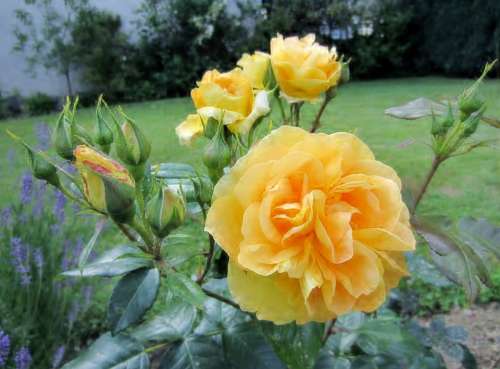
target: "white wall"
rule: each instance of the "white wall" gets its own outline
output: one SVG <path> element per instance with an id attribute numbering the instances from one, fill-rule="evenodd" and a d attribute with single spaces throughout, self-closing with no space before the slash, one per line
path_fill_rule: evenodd
<path id="1" fill-rule="evenodd" d="M 40 67 L 34 77 L 27 73 L 27 65 L 22 54 L 13 52 L 12 49 L 15 42 L 15 38 L 12 31 L 16 22 L 14 11 L 24 5 L 24 0 L 0 0 L 0 91 L 4 94 L 18 91 L 23 95 L 28 95 L 32 93 L 40 91 L 52 95 L 58 96 L 66 94 L 66 84 L 64 78 L 56 74 L 50 70 L 48 71 Z M 121 16 L 125 31 L 131 30 L 131 22 L 135 16 L 135 12 L 142 0 L 90 0 L 94 5 L 102 9 L 111 10 Z M 63 9 L 62 2 L 55 1 L 56 6 Z M 78 81 L 74 81 L 75 86 L 78 91 Z"/>

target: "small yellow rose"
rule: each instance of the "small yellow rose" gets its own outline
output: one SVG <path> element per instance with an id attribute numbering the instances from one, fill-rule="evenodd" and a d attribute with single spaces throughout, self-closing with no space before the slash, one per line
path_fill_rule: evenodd
<path id="1" fill-rule="evenodd" d="M 337 55 L 334 48 L 330 49 L 315 42 L 315 35 L 310 34 L 302 38 L 294 37 L 283 38 L 279 33 L 278 36 L 271 40 L 271 62 L 274 74 L 283 95 L 291 101 L 311 101 L 317 99 L 320 95 L 331 87 L 337 84 L 341 74 L 341 63 L 337 61 Z"/>
<path id="2" fill-rule="evenodd" d="M 190 145 L 194 139 L 198 137 L 203 134 L 204 129 L 204 125 L 201 118 L 199 114 L 189 114 L 183 122 L 179 124 L 176 128 L 176 133 L 178 137 L 181 144 L 186 145 Z"/>
<path id="3" fill-rule="evenodd" d="M 209 118 L 213 118 L 227 126 L 231 131 L 244 134 L 248 132 L 257 119 L 269 112 L 269 105 L 266 92 L 262 90 L 255 95 L 250 81 L 244 74 L 241 69 L 237 68 L 229 72 L 221 73 L 216 70 L 208 71 L 204 74 L 202 80 L 197 83 L 198 87 L 194 88 L 191 92 L 191 96 L 198 113 L 203 121 L 207 122 Z"/>
<path id="4" fill-rule="evenodd" d="M 270 58 L 269 54 L 257 51 L 252 55 L 245 53 L 236 64 L 241 67 L 244 75 L 251 81 L 252 87 L 259 90 L 265 89 L 264 82 L 270 63 Z"/>
<path id="5" fill-rule="evenodd" d="M 133 187 L 135 186 L 134 181 L 125 167 L 114 160 L 90 147 L 83 145 L 78 145 L 74 151 L 75 161 L 75 165 L 81 176 L 83 184 L 84 195 L 93 207 L 100 211 L 106 211 L 105 187 L 102 176 L 104 176 Z"/>
<path id="6" fill-rule="evenodd" d="M 212 205 L 207 215 L 206 229 L 229 255 L 228 283 L 235 300 L 244 310 L 256 313 L 258 318 L 280 324 L 290 322 L 326 321 L 352 311 L 373 311 L 383 303 L 390 289 L 397 285 L 401 277 L 407 275 L 404 252 L 415 249 L 415 241 L 409 222 L 409 214 L 401 196 L 401 182 L 393 169 L 375 159 L 369 148 L 355 136 L 347 133 L 313 134 L 296 127 L 284 126 L 277 129 L 254 146 L 216 185 Z"/>

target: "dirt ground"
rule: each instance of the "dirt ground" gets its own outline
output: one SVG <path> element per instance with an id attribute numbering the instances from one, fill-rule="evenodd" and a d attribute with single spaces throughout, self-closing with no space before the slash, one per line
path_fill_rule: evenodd
<path id="1" fill-rule="evenodd" d="M 474 306 L 468 309 L 464 309 L 453 311 L 444 317 L 448 325 L 461 325 L 465 327 L 469 333 L 467 345 L 475 355 L 478 362 L 478 369 L 500 369 L 500 303 L 493 303 L 483 306 Z M 450 369 L 457 369 L 462 367 L 450 361 L 446 363 Z"/>

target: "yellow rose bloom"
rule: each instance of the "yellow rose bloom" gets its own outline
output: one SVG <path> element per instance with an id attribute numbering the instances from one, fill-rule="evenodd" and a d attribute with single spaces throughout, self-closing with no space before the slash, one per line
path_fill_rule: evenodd
<path id="1" fill-rule="evenodd" d="M 337 56 L 334 48 L 330 49 L 315 42 L 315 35 L 310 34 L 302 38 L 294 37 L 283 38 L 279 33 L 278 36 L 272 39 L 270 47 L 271 51 L 271 64 L 277 81 L 283 95 L 291 101 L 312 101 L 318 98 L 320 94 L 337 84 L 341 74 L 341 63 L 337 61 Z"/>
<path id="2" fill-rule="evenodd" d="M 270 62 L 270 58 L 269 54 L 257 51 L 252 55 L 245 53 L 236 64 L 241 67 L 244 75 L 251 81 L 252 87 L 259 90 L 263 90 L 265 88 L 264 83 L 265 78 Z"/>
<path id="3" fill-rule="evenodd" d="M 212 205 L 207 216 L 206 229 L 229 256 L 228 284 L 236 302 L 246 311 L 255 312 L 258 318 L 282 324 L 294 321 L 300 324 L 310 321 L 325 321 L 352 311 L 372 312 L 383 303 L 389 290 L 397 285 L 401 277 L 407 275 L 404 252 L 415 249 L 415 241 L 409 222 L 409 213 L 402 200 L 400 179 L 392 168 L 376 160 L 368 147 L 354 135 L 347 133 L 313 134 L 296 127 L 284 126 L 277 129 L 254 146 L 216 185 Z"/>
<path id="4" fill-rule="evenodd" d="M 203 134 L 204 129 L 204 125 L 201 118 L 199 114 L 189 114 L 183 122 L 176 127 L 176 133 L 178 137 L 181 144 L 186 145 L 190 145 L 194 139 Z"/>
<path id="5" fill-rule="evenodd" d="M 74 149 L 75 165 L 82 179 L 84 194 L 91 205 L 97 210 L 102 211 L 106 211 L 105 192 L 105 188 L 101 176 L 105 176 L 134 187 L 134 181 L 125 167 L 114 160 L 90 147 L 83 145 L 79 145 Z"/>
<path id="6" fill-rule="evenodd" d="M 197 87 L 191 91 L 191 96 L 198 113 L 205 123 L 209 118 L 213 118 L 227 126 L 231 131 L 244 134 L 248 132 L 253 124 L 256 120 L 270 111 L 266 92 L 261 90 L 255 97 L 250 80 L 246 77 L 241 69 L 237 68 L 229 72 L 221 73 L 216 70 L 208 71 L 203 75 L 202 80 L 197 83 Z"/>

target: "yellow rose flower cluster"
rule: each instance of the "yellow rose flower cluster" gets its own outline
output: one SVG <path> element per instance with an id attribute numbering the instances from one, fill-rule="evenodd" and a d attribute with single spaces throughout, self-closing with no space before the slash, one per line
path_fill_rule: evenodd
<path id="1" fill-rule="evenodd" d="M 336 51 L 316 43 L 314 35 L 310 34 L 302 38 L 294 37 L 283 38 L 281 34 L 270 41 L 270 54 L 258 51 L 253 54 L 244 54 L 237 63 L 238 67 L 228 72 L 222 73 L 216 70 L 207 71 L 191 92 L 191 96 L 196 109 L 196 114 L 190 114 L 175 130 L 182 144 L 188 144 L 203 133 L 209 119 L 214 119 L 218 122 L 227 126 L 232 133 L 246 134 L 258 119 L 269 113 L 270 109 L 267 88 L 272 88 L 276 86 L 268 86 L 272 75 L 282 96 L 290 102 L 315 101 L 323 93 L 338 83 L 341 76 L 341 64 L 337 59 Z"/>
<path id="2" fill-rule="evenodd" d="M 372 312 L 383 303 L 389 290 L 397 285 L 401 277 L 407 274 L 404 252 L 415 249 L 415 240 L 410 227 L 408 210 L 402 200 L 400 180 L 393 169 L 376 160 L 369 148 L 355 136 L 347 133 L 323 134 L 309 133 L 300 128 L 284 126 L 275 130 L 259 142 L 224 175 L 215 188 L 212 206 L 208 213 L 205 228 L 229 256 L 228 284 L 234 298 L 242 309 L 255 313 L 259 319 L 269 320 L 279 324 L 290 322 L 326 321 L 352 311 Z"/>

